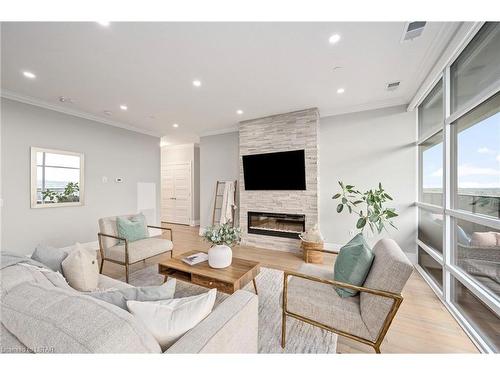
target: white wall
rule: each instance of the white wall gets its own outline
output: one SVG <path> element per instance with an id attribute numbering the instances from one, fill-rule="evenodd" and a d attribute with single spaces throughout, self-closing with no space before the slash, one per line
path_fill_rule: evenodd
<path id="1" fill-rule="evenodd" d="M 211 225 L 212 212 L 213 208 L 216 180 L 237 180 L 239 175 L 239 136 L 238 132 L 233 132 L 224 134 L 201 137 L 200 140 L 200 227 L 205 228 Z"/>
<path id="2" fill-rule="evenodd" d="M 344 212 L 339 215 L 336 211 L 337 202 L 330 198 L 341 189 L 336 181 L 340 180 L 347 184 L 353 184 L 362 191 L 376 187 L 379 181 L 394 199 L 393 205 L 401 215 L 394 220 L 399 231 L 393 230 L 389 236 L 395 239 L 404 251 L 410 253 L 416 253 L 416 210 L 413 205 L 417 193 L 415 131 L 415 112 L 406 112 L 406 106 L 388 108 L 321 118 L 320 127 L 320 227 L 327 243 L 344 244 L 353 236 L 349 231 L 355 227 L 355 217 Z"/>
<path id="3" fill-rule="evenodd" d="M 49 110 L 1 98 L 1 125 L 2 129 L 1 148 L 1 181 L 4 203 L 2 211 L 2 249 L 28 255 L 39 242 L 57 246 L 66 246 L 76 242 L 96 241 L 98 229 L 97 221 L 99 217 L 131 213 L 136 212 L 138 204 L 138 183 L 152 183 L 156 185 L 156 215 L 159 220 L 160 139 Z M 30 209 L 30 146 L 35 146 L 81 152 L 85 153 L 85 206 Z M 115 177 L 123 177 L 123 183 L 114 183 Z M 103 175 L 109 178 L 107 183 L 102 182 Z"/>

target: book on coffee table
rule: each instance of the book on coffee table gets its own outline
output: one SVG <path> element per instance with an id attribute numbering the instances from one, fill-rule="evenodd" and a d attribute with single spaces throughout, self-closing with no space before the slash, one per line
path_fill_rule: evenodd
<path id="1" fill-rule="evenodd" d="M 200 252 L 189 256 L 182 259 L 183 262 L 191 266 L 195 265 L 197 264 L 208 260 L 208 254 L 206 253 Z"/>

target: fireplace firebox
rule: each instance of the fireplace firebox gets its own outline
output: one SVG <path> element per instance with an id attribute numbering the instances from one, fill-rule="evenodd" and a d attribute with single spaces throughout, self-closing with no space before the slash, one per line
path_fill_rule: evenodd
<path id="1" fill-rule="evenodd" d="M 305 228 L 305 215 L 295 214 L 272 213 L 260 212 L 248 212 L 248 233 L 290 238 L 294 238 L 298 239 L 300 233 L 304 232 Z"/>

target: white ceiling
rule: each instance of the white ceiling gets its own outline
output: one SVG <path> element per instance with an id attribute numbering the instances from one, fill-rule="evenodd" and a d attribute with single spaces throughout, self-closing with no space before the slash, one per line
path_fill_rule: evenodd
<path id="1" fill-rule="evenodd" d="M 65 111 L 83 114 L 103 121 L 157 135 L 164 135 L 170 143 L 196 142 L 200 135 L 235 126 L 239 121 L 317 106 L 322 116 L 408 103 L 454 33 L 459 23 L 429 22 L 421 37 L 411 42 L 400 43 L 405 22 L 291 23 L 112 23 L 107 28 L 95 23 L 2 23 L 1 38 L 2 43 L 1 72 L 3 95 L 50 106 L 63 107 Z M 387 82 L 401 81 L 400 89 L 390 92 L 385 89 Z M 334 32 L 343 36 L 339 43 L 330 46 L 328 39 Z M 58 102 L 60 95 L 73 98 L 74 104 Z M 26 69 L 38 77 L 32 81 L 21 74 Z M 193 79 L 200 79 L 202 86 L 196 89 L 192 84 Z M 120 111 L 119 104 L 127 104 L 128 111 Z M 346 88 L 343 95 L 336 94 L 339 87 Z M 236 115 L 236 109 L 243 109 L 244 115 Z M 172 126 L 173 122 L 181 125 L 176 130 Z M 103 113 L 111 110 L 112 116 Z"/>

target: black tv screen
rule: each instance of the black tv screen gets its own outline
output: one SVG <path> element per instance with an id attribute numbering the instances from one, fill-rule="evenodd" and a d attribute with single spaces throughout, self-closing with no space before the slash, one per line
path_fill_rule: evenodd
<path id="1" fill-rule="evenodd" d="M 305 159 L 304 150 L 291 151 L 251 155 L 243 155 L 243 166 L 245 190 L 306 190 L 305 169 Z"/>

